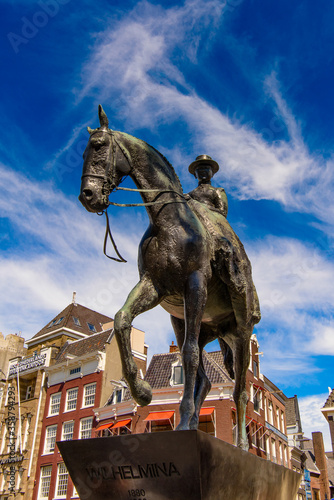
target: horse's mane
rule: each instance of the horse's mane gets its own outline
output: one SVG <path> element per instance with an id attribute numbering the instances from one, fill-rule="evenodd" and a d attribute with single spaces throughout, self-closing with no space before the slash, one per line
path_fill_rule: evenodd
<path id="1" fill-rule="evenodd" d="M 155 154 L 160 158 L 167 168 L 165 170 L 166 175 L 169 177 L 170 181 L 176 183 L 178 188 L 179 188 L 181 193 L 183 193 L 182 185 L 178 176 L 174 168 L 164 155 L 154 147 L 143 140 L 135 138 L 129 134 L 121 132 L 117 132 L 126 138 L 130 139 L 130 143 L 136 143 L 140 142 L 144 146 L 146 146 L 148 150 Z M 138 151 L 133 151 L 132 154 L 138 157 Z"/>
<path id="2" fill-rule="evenodd" d="M 172 165 L 162 153 L 152 146 L 146 143 L 144 144 L 146 144 L 158 154 L 169 167 L 173 173 L 177 181 L 182 192 L 183 192 L 182 184 L 181 183 L 179 177 L 174 168 Z"/>

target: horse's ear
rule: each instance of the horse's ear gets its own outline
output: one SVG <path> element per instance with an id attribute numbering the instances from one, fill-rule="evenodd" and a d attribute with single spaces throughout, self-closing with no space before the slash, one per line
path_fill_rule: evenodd
<path id="1" fill-rule="evenodd" d="M 87 131 L 90 133 L 88 134 L 92 134 L 94 131 L 94 129 L 92 129 L 89 127 L 87 127 Z"/>
<path id="2" fill-rule="evenodd" d="M 99 112 L 99 116 L 100 126 L 108 129 L 109 125 L 109 122 L 106 114 L 103 109 L 101 105 L 99 105 L 98 112 Z"/>

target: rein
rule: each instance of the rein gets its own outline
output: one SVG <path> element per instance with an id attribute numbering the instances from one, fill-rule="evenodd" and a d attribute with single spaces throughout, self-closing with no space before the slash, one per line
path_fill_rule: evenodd
<path id="1" fill-rule="evenodd" d="M 105 212 L 106 220 L 106 230 L 104 239 L 103 252 L 106 257 L 117 262 L 127 262 L 121 255 L 118 250 L 117 246 L 111 232 L 109 218 L 108 214 L 107 209 L 98 214 L 98 215 L 102 216 Z M 116 190 L 120 190 L 136 192 L 157 192 L 161 193 L 168 192 L 172 192 L 180 195 L 180 196 L 185 199 L 181 200 L 159 201 L 155 201 L 146 203 L 122 204 L 108 201 L 108 205 L 123 207 L 127 207 L 150 206 L 159 204 L 180 203 L 185 203 L 187 200 L 184 195 L 177 192 L 173 190 L 168 190 L 164 191 L 156 189 L 139 189 L 125 188 L 117 187 Z M 116 253 L 119 258 L 116 258 L 108 255 L 106 250 L 108 238 L 108 235 L 111 242 Z"/>
<path id="2" fill-rule="evenodd" d="M 157 194 L 172 193 L 176 194 L 182 198 L 181 200 L 154 201 L 143 203 L 121 203 L 111 202 L 108 198 L 106 202 L 109 207 L 109 205 L 121 207 L 145 207 L 157 205 L 164 205 L 172 203 L 183 203 L 187 202 L 187 198 L 183 194 L 178 192 L 179 191 L 172 190 L 125 188 L 116 186 L 114 189 L 119 190 L 144 193 L 142 192 L 159 193 Z M 110 224 L 107 209 L 97 214 L 101 216 L 105 213 L 106 219 L 106 228 L 103 247 L 103 252 L 106 257 L 117 262 L 127 262 L 121 255 L 118 250 L 117 246 L 111 232 Z M 130 168 L 132 168 L 131 162 L 126 152 L 115 138 L 113 133 L 111 131 L 99 129 L 90 134 L 91 136 L 98 132 L 101 133 L 105 133 L 111 136 L 111 143 L 108 155 L 108 160 L 111 152 L 113 153 L 112 158 L 111 185 L 115 185 L 116 165 L 116 146 L 118 146 L 129 164 Z M 91 173 L 88 172 L 82 175 L 81 179 L 88 177 L 98 178 L 104 181 L 105 188 L 107 188 L 108 182 L 108 176 L 106 171 L 104 175 Z M 117 258 L 107 255 L 107 248 L 108 236 L 118 257 Z"/>

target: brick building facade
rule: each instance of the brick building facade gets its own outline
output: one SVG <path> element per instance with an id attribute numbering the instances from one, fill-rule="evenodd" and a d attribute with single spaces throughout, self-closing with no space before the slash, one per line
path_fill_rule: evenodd
<path id="1" fill-rule="evenodd" d="M 119 390 L 114 390 L 106 404 L 94 410 L 98 423 L 96 430 L 96 436 L 110 436 L 125 433 L 141 433 L 175 429 L 180 421 L 179 406 L 183 391 L 183 371 L 181 357 L 176 346 L 172 344 L 169 353 L 154 355 L 148 368 L 145 378 L 154 391 L 152 401 L 148 407 L 138 407 L 121 379 Z M 249 397 L 246 412 L 246 422 L 249 445 L 249 452 L 289 467 L 290 463 L 287 438 L 284 400 L 274 393 L 273 388 L 278 389 L 260 373 L 259 347 L 255 334 L 251 342 L 251 359 L 247 377 L 247 390 Z M 222 355 L 220 351 L 208 353 L 204 351 L 203 356 L 205 371 L 212 385 L 211 389 L 205 400 L 200 415 L 199 429 L 231 444 L 236 444 L 236 411 L 233 396 L 234 383 L 227 373 L 224 364 Z"/>

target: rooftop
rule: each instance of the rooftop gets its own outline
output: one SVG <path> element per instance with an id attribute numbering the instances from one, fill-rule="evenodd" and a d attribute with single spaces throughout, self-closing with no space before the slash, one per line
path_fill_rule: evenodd
<path id="1" fill-rule="evenodd" d="M 106 343 L 110 342 L 112 335 L 112 329 L 108 329 L 99 333 L 93 334 L 88 337 L 72 342 L 66 342 L 61 349 L 56 358 L 55 365 L 66 361 L 68 355 L 75 356 L 80 356 L 99 351 L 104 351 Z"/>
<path id="2" fill-rule="evenodd" d="M 334 407 L 334 389 L 333 389 L 330 394 L 326 401 L 326 402 L 323 408 L 327 408 Z"/>
<path id="3" fill-rule="evenodd" d="M 67 328 L 86 336 L 94 334 L 101 331 L 103 324 L 111 322 L 112 318 L 92 310 L 84 306 L 72 302 L 65 309 L 55 316 L 52 320 L 30 339 L 30 341 L 37 339 L 45 334 L 49 334 L 62 328 Z"/>

